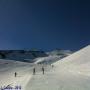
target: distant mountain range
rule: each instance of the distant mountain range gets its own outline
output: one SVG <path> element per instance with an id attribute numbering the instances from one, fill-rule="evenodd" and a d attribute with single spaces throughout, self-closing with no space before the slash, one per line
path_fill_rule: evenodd
<path id="1" fill-rule="evenodd" d="M 36 61 L 34 60 L 38 60 L 35 58 L 49 57 L 47 56 L 51 57 L 50 56 L 58 57 L 59 56 L 61 58 L 68 56 L 68 55 L 72 54 L 72 51 L 68 50 L 63 50 L 57 49 L 59 50 L 54 50 L 50 52 L 46 52 L 39 50 L 0 50 L 0 59 L 13 60 L 26 62 L 30 62 L 31 63 Z"/>
<path id="2" fill-rule="evenodd" d="M 44 57 L 40 57 L 35 59 L 34 62 L 35 60 L 35 64 L 51 64 L 63 58 L 72 54 L 73 52 L 69 50 L 65 50 L 57 49 L 50 52 L 47 52 L 48 56 Z"/>

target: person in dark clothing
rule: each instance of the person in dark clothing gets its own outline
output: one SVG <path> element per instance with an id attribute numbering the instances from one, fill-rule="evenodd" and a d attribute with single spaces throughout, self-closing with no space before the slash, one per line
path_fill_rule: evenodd
<path id="1" fill-rule="evenodd" d="M 45 71 L 43 66 L 42 69 L 43 74 L 44 76 L 44 71 Z"/>
<path id="2" fill-rule="evenodd" d="M 15 73 L 15 77 L 17 77 L 17 73 L 15 71 L 14 75 Z"/>
<path id="3" fill-rule="evenodd" d="M 55 65 L 51 65 L 53 69 L 54 66 Z"/>
<path id="4" fill-rule="evenodd" d="M 33 69 L 33 75 L 37 74 L 36 73 L 36 69 L 34 67 Z"/>

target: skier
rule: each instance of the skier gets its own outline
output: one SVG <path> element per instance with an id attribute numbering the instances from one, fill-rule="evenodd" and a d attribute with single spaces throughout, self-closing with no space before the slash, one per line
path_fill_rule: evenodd
<path id="1" fill-rule="evenodd" d="M 42 69 L 43 74 L 44 76 L 44 71 L 45 71 L 43 66 Z"/>
<path id="2" fill-rule="evenodd" d="M 16 72 L 14 73 L 15 77 L 17 77 L 17 73 Z"/>
<path id="3" fill-rule="evenodd" d="M 35 75 L 36 71 L 34 67 L 33 70 L 33 75 Z"/>
<path id="4" fill-rule="evenodd" d="M 55 65 L 51 65 L 53 69 L 54 66 Z"/>

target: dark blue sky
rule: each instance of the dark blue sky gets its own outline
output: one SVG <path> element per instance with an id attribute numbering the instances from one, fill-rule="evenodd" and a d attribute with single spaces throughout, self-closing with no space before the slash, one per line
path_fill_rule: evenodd
<path id="1" fill-rule="evenodd" d="M 64 49 L 78 50 L 79 49 L 89 44 L 90 44 L 90 1 L 88 0 L 0 0 L 0 49 L 20 49 L 37 48 L 45 50 L 49 50 L 57 48 Z"/>

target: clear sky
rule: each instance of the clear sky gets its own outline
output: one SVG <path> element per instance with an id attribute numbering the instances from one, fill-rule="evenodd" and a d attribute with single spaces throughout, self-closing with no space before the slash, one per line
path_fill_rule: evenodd
<path id="1" fill-rule="evenodd" d="M 90 1 L 88 0 L 0 0 L 0 49 L 25 49 L 36 48 L 46 50 L 51 50 L 56 48 L 65 49 L 77 50 L 81 48 L 90 44 Z"/>

